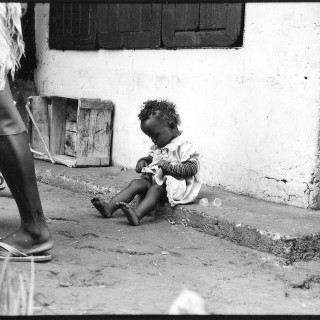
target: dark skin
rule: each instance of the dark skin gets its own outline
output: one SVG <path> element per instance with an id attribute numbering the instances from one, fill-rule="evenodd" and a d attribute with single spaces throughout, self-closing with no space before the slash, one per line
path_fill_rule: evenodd
<path id="1" fill-rule="evenodd" d="M 135 226 L 139 225 L 141 219 L 155 209 L 162 195 L 166 195 L 164 186 L 154 185 L 147 179 L 135 179 L 123 190 L 118 194 L 108 203 L 97 197 L 93 198 L 91 202 L 101 214 L 104 218 L 110 218 L 115 211 L 120 208 L 123 211 L 131 225 Z M 152 139 L 152 142 L 160 148 L 164 147 L 172 140 L 180 135 L 181 133 L 175 124 L 167 120 L 162 119 L 155 117 L 151 118 L 141 122 L 141 130 Z M 140 195 L 143 199 L 137 208 L 131 208 L 129 205 L 136 195 Z M 142 168 L 148 166 L 149 162 L 146 160 L 139 160 L 136 166 L 136 172 L 141 173 Z M 166 161 L 162 160 L 157 165 L 161 168 Z"/>
<path id="2" fill-rule="evenodd" d="M 10 245 L 27 254 L 32 254 L 50 250 L 53 245 L 53 241 L 44 217 L 36 180 L 33 157 L 30 151 L 25 132 L 17 134 L 0 136 L 0 169 L 9 187 L 18 207 L 21 220 L 21 224 L 19 229 L 13 233 L 1 239 L 1 241 Z M 15 108 L 8 82 L 7 80 L 4 90 L 0 91 L 0 105 L 5 105 L 11 108 Z M 8 253 L 0 248 L 1 255 L 5 255 Z"/>
<path id="3" fill-rule="evenodd" d="M 21 224 L 19 229 L 11 234 L 1 239 L 1 241 L 14 247 L 25 254 L 35 254 L 50 250 L 53 246 L 53 240 L 45 219 L 40 198 L 36 180 L 35 171 L 32 153 L 30 151 L 25 131 L 21 133 L 3 136 L 0 136 L 0 169 L 15 200 L 20 214 Z M 11 108 L 15 108 L 14 102 L 8 82 L 7 78 L 4 89 L 0 91 L 0 105 Z M 22 15 L 26 14 L 28 4 L 24 3 L 20 5 Z M 0 254 L 7 256 L 7 251 L 0 249 Z"/>

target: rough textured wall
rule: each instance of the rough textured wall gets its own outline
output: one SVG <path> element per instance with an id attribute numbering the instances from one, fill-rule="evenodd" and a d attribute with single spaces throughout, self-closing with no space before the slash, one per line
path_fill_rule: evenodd
<path id="1" fill-rule="evenodd" d="M 167 98 L 177 103 L 182 119 L 182 129 L 189 132 L 198 143 L 203 155 L 203 167 L 206 184 L 220 186 L 228 190 L 268 200 L 304 207 L 318 208 L 318 163 L 320 36 L 320 3 L 247 3 L 246 7 L 244 45 L 237 49 L 133 50 L 82 52 L 48 50 L 48 4 L 36 4 L 36 27 L 38 68 L 35 77 L 39 94 L 108 99 L 115 103 L 113 150 L 113 164 L 133 168 L 138 158 L 147 153 L 150 142 L 140 130 L 137 114 L 142 101 L 152 98 Z"/>

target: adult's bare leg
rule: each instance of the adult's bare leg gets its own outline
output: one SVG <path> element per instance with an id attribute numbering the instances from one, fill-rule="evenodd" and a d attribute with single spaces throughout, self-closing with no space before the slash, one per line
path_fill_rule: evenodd
<path id="1" fill-rule="evenodd" d="M 32 154 L 29 148 L 25 132 L 17 134 L 0 136 L 0 169 L 13 196 L 18 207 L 21 220 L 20 228 L 15 232 L 1 239 L 1 241 L 10 245 L 25 253 L 36 253 L 45 251 L 51 249 L 53 245 L 53 241 L 44 216 L 36 180 L 34 164 Z M 0 91 L 0 104 L 5 104 L 15 108 L 9 86 L 7 84 L 4 90 Z"/>

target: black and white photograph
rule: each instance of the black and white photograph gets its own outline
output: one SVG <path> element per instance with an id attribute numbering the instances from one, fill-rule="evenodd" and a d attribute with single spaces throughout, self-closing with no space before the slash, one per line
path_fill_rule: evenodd
<path id="1" fill-rule="evenodd" d="M 226 316 L 305 316 L 320 315 L 320 2 L 242 2 L 206 0 L 148 0 L 65 1 L 35 2 L 0 2 L 0 316 L 122 316 Z"/>

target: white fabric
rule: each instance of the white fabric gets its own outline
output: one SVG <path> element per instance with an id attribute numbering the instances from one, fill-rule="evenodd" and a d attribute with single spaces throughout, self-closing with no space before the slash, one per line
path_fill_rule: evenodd
<path id="1" fill-rule="evenodd" d="M 24 53 L 24 43 L 22 38 L 21 19 L 21 7 L 20 3 L 10 3 L 0 2 L 0 90 L 3 90 L 5 85 L 5 77 L 10 69 L 12 77 L 14 77 L 15 70 L 20 66 L 19 62 L 21 57 Z"/>
<path id="2" fill-rule="evenodd" d="M 181 135 L 174 139 L 163 148 L 158 148 L 155 144 L 151 148 L 150 155 L 153 159 L 151 163 L 146 167 L 142 169 L 142 176 L 147 174 L 151 175 L 153 183 L 161 185 L 166 181 L 166 188 L 168 200 L 171 206 L 174 206 L 178 204 L 184 204 L 193 202 L 196 198 L 201 188 L 202 182 L 200 161 L 200 156 L 197 148 L 193 142 L 182 132 Z M 156 165 L 161 160 L 169 161 L 172 165 L 181 164 L 187 161 L 194 160 L 199 161 L 198 171 L 196 175 L 185 178 L 168 175 L 163 175 L 163 170 Z"/>

